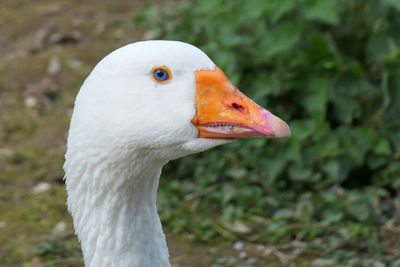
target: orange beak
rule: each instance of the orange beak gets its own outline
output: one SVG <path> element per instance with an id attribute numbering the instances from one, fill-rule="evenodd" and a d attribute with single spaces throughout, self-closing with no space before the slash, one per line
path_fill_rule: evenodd
<path id="1" fill-rule="evenodd" d="M 191 121 L 197 128 L 199 133 L 198 138 L 229 138 L 260 137 L 286 137 L 290 136 L 290 128 L 284 121 L 258 105 L 239 91 L 227 78 L 223 72 L 217 67 L 213 71 L 205 70 L 196 71 L 195 77 L 197 86 L 196 89 L 196 115 Z"/>

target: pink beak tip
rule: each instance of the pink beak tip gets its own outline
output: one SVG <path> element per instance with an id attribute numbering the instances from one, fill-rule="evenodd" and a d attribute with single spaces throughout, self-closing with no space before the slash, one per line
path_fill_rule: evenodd
<path id="1" fill-rule="evenodd" d="M 274 133 L 274 137 L 281 138 L 289 137 L 291 135 L 291 131 L 290 128 L 286 122 L 275 116 L 275 118 L 271 120 L 271 125 L 273 129 Z"/>
<path id="2" fill-rule="evenodd" d="M 266 133 L 266 137 L 279 138 L 283 138 L 288 137 L 292 134 L 290 128 L 286 122 L 285 122 L 281 119 L 270 112 L 260 107 L 264 123 L 260 129 L 265 135 Z"/>

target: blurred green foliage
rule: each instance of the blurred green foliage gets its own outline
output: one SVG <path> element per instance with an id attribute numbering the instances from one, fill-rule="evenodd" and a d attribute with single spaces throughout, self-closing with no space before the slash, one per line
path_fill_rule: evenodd
<path id="1" fill-rule="evenodd" d="M 240 237 L 253 241 L 277 243 L 295 239 L 307 242 L 309 248 L 338 263 L 363 262 L 367 264 L 373 258 L 392 264 L 399 256 L 389 248 L 397 244 L 384 242 L 383 235 L 388 234 L 386 225 L 399 226 L 400 202 L 398 195 L 400 186 L 400 0 L 255 0 L 251 1 L 197 0 L 193 2 L 174 3 L 164 7 L 149 6 L 134 18 L 150 35 L 165 39 L 180 40 L 194 44 L 207 53 L 239 89 L 257 102 L 288 122 L 292 130 L 292 137 L 286 140 L 268 140 L 262 139 L 242 140 L 223 147 L 175 161 L 165 168 L 161 186 L 160 212 L 163 220 L 173 231 L 186 232 L 194 238 L 206 240 L 222 235 L 227 238 L 236 238 L 237 235 L 208 220 L 197 219 L 193 214 L 210 215 L 211 219 L 221 208 L 224 219 L 251 221 L 255 215 L 263 217 L 269 223 L 259 223 L 257 230 Z M 193 197 L 193 192 L 201 192 Z"/>

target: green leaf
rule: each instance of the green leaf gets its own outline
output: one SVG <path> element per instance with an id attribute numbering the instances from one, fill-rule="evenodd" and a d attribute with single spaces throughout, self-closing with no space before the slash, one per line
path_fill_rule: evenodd
<path id="1" fill-rule="evenodd" d="M 269 1 L 259 0 L 253 0 L 251 1 L 243 1 L 238 7 L 240 10 L 240 15 L 239 19 L 244 21 L 242 22 L 247 22 L 250 20 L 259 19 L 259 18 L 264 12 L 268 10 L 269 5 Z"/>
<path id="2" fill-rule="evenodd" d="M 310 33 L 307 44 L 307 63 L 310 63 L 310 68 L 317 67 L 323 65 L 325 69 L 330 69 L 329 66 L 334 64 L 335 56 L 334 51 L 333 51 L 328 37 L 324 35 L 314 33 Z M 320 78 L 319 76 L 314 78 Z"/>
<path id="3" fill-rule="evenodd" d="M 290 122 L 291 132 L 292 130 L 292 136 L 297 139 L 301 140 L 305 139 L 311 135 L 315 130 L 315 124 L 313 120 L 294 120 Z"/>
<path id="4" fill-rule="evenodd" d="M 249 94 L 252 98 L 255 101 L 261 105 L 265 104 L 265 97 L 271 94 L 278 93 L 280 84 L 279 86 L 279 80 L 277 76 L 273 75 L 268 75 L 270 74 L 265 72 L 261 72 L 256 74 L 252 83 L 250 90 L 246 90 L 246 95 Z"/>
<path id="5" fill-rule="evenodd" d="M 382 0 L 382 3 L 386 5 L 394 8 L 398 10 L 399 12 L 400 10 L 400 1 L 396 0 Z"/>
<path id="6" fill-rule="evenodd" d="M 279 158 L 273 158 L 266 161 L 268 162 L 266 165 L 267 178 L 268 184 L 272 185 L 275 184 L 275 180 L 277 176 L 281 173 L 285 166 L 285 161 Z"/>
<path id="7" fill-rule="evenodd" d="M 338 7 L 337 0 L 308 0 L 303 10 L 304 15 L 307 19 L 314 20 L 319 20 L 319 21 L 334 25 L 338 24 L 340 21 L 339 11 Z"/>
<path id="8" fill-rule="evenodd" d="M 353 99 L 346 97 L 341 96 L 337 96 L 335 97 L 334 106 L 334 115 L 341 123 L 350 125 L 355 116 L 359 114 L 360 108 L 359 103 L 357 102 Z"/>
<path id="9" fill-rule="evenodd" d="M 330 202 L 328 203 L 333 203 L 338 200 L 338 196 L 333 190 L 329 190 L 324 192 L 321 194 L 322 199 L 325 201 Z"/>
<path id="10" fill-rule="evenodd" d="M 266 1 L 264 0 L 264 2 L 268 3 L 269 7 L 269 13 L 271 17 L 271 22 L 273 23 L 277 22 L 280 18 L 295 8 L 295 4 L 293 0 L 272 0 Z"/>
<path id="11" fill-rule="evenodd" d="M 375 153 L 379 155 L 390 155 L 391 153 L 390 145 L 389 144 L 388 140 L 382 138 L 381 137 L 376 145 L 375 145 L 373 150 L 374 152 Z"/>
<path id="12" fill-rule="evenodd" d="M 344 215 L 342 212 L 329 209 L 325 210 L 324 210 L 322 214 L 323 214 L 323 220 L 324 222 L 329 224 L 338 222 L 342 220 L 344 216 Z"/>
<path id="13" fill-rule="evenodd" d="M 294 23 L 286 22 L 280 24 L 273 28 L 269 31 L 265 33 L 264 39 L 261 41 L 260 48 L 258 51 L 260 57 L 268 59 L 276 55 L 287 52 L 295 46 L 299 42 L 301 34 L 301 26 Z"/>
<path id="14" fill-rule="evenodd" d="M 289 175 L 291 179 L 291 180 L 300 182 L 310 180 L 310 179 L 312 175 L 313 174 L 311 170 L 298 165 L 291 165 L 289 169 Z"/>
<path id="15" fill-rule="evenodd" d="M 296 214 L 290 209 L 281 209 L 279 210 L 275 213 L 274 218 L 279 219 L 287 219 L 292 217 Z"/>
<path id="16" fill-rule="evenodd" d="M 328 79 L 321 77 L 316 77 L 309 83 L 309 87 L 304 96 L 302 103 L 305 109 L 308 111 L 309 115 L 317 120 L 321 121 L 325 119 L 326 111 L 327 94 L 328 88 Z"/>
<path id="17" fill-rule="evenodd" d="M 228 171 L 228 175 L 235 179 L 239 179 L 243 178 L 247 174 L 247 170 L 243 168 L 239 168 L 235 169 L 231 169 Z"/>
<path id="18" fill-rule="evenodd" d="M 331 160 L 326 162 L 321 167 L 324 172 L 328 174 L 328 177 L 332 178 L 337 179 L 339 178 L 340 166 L 339 162 L 335 160 Z"/>
<path id="19" fill-rule="evenodd" d="M 350 203 L 346 206 L 346 210 L 348 213 L 359 221 L 362 222 L 368 219 L 368 218 L 370 214 L 371 210 L 369 206 L 366 202 L 357 202 L 355 203 Z"/>

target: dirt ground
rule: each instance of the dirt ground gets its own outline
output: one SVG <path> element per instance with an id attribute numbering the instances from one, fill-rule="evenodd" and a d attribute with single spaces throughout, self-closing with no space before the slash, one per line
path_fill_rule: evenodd
<path id="1" fill-rule="evenodd" d="M 66 196 L 63 180 L 63 172 L 62 167 L 69 121 L 75 96 L 80 86 L 95 64 L 108 53 L 121 46 L 145 38 L 147 33 L 137 28 L 132 19 L 133 14 L 146 3 L 155 2 L 165 4 L 161 1 L 104 1 L 80 1 L 74 0 L 64 1 L 0 0 L 0 189 L 0 266 L 82 266 L 80 247 L 74 234 L 70 217 L 65 206 Z M 209 266 L 217 258 L 221 259 L 217 266 L 233 266 L 223 261 L 228 257 L 239 258 L 231 243 L 209 245 L 196 243 L 179 236 L 167 234 L 173 266 Z M 254 253 L 255 247 L 249 247 L 249 254 Z"/>

